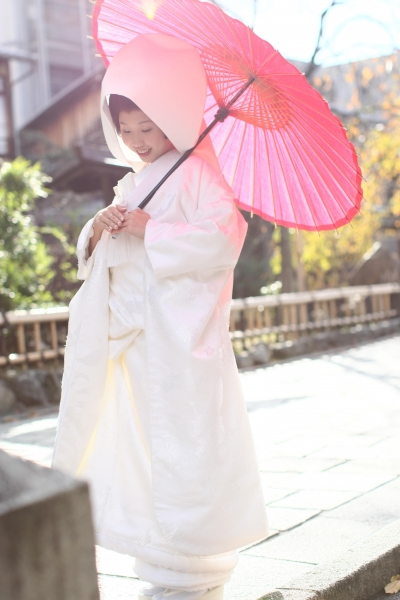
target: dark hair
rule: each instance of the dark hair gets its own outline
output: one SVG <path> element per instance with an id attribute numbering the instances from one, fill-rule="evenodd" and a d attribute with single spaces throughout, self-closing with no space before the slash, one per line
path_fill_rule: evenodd
<path id="1" fill-rule="evenodd" d="M 128 98 L 124 96 L 116 94 L 110 94 L 109 101 L 109 108 L 114 125 L 118 134 L 120 134 L 119 115 L 121 111 L 131 112 L 135 110 L 140 110 L 138 106 Z"/>

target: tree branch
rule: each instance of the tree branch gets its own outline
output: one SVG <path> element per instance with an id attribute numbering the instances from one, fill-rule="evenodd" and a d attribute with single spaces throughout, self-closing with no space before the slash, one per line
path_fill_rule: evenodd
<path id="1" fill-rule="evenodd" d="M 317 55 L 321 48 L 321 41 L 323 37 L 324 23 L 327 16 L 333 7 L 342 3 L 338 0 L 331 0 L 330 5 L 322 12 L 320 20 L 320 26 L 316 45 L 313 53 L 307 68 L 305 72 L 305 78 L 309 81 L 313 73 L 318 66 L 315 61 Z"/>

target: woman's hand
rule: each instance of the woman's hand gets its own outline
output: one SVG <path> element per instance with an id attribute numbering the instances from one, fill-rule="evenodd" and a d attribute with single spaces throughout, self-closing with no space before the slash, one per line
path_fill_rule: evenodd
<path id="1" fill-rule="evenodd" d="M 150 215 L 141 209 L 138 208 L 126 214 L 122 223 L 119 227 L 119 231 L 126 232 L 139 238 L 144 239 L 145 231 L 146 226 L 149 219 L 150 219 Z"/>
<path id="2" fill-rule="evenodd" d="M 101 237 L 103 230 L 111 232 L 119 229 L 120 225 L 123 223 L 126 216 L 127 208 L 122 205 L 118 204 L 116 205 L 111 205 L 99 211 L 94 217 L 93 226 L 94 232 L 89 242 L 89 256 L 92 254 L 97 244 Z"/>
<path id="3" fill-rule="evenodd" d="M 93 225 L 95 232 L 100 232 L 100 233 L 104 230 L 110 232 L 113 230 L 118 230 L 123 223 L 126 216 L 127 208 L 122 205 L 118 204 L 116 205 L 111 205 L 99 211 L 96 215 L 94 219 Z"/>

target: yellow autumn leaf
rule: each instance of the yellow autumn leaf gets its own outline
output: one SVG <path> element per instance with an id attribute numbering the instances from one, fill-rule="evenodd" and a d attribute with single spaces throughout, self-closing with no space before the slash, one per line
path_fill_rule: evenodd
<path id="1" fill-rule="evenodd" d="M 372 70 L 368 67 L 364 67 L 362 70 L 362 75 L 363 83 L 366 84 L 372 79 L 374 75 Z"/>
<path id="2" fill-rule="evenodd" d="M 394 594 L 400 591 L 400 575 L 396 575 L 391 578 L 391 582 L 385 586 L 385 592 L 388 594 Z"/>
<path id="3" fill-rule="evenodd" d="M 358 90 L 356 89 L 354 89 L 352 94 L 351 101 L 351 105 L 354 107 L 359 107 L 361 106 L 359 98 Z"/>

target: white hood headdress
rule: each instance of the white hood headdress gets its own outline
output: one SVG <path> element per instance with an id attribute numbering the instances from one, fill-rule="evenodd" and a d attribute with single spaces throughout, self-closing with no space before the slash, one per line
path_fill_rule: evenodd
<path id="1" fill-rule="evenodd" d="M 115 94 L 125 96 L 135 103 L 165 134 L 180 153 L 184 152 L 194 146 L 205 125 L 203 118 L 207 87 L 206 74 L 198 51 L 188 43 L 168 35 L 160 34 L 143 34 L 137 36 L 123 47 L 114 55 L 103 79 L 101 94 L 101 117 L 105 138 L 110 151 L 118 160 L 132 167 L 136 172 L 145 166 L 138 156 L 124 146 L 121 137 L 117 135 L 108 104 L 108 95 Z M 221 170 L 210 139 L 208 135 L 194 152 L 209 162 L 217 171 Z"/>

